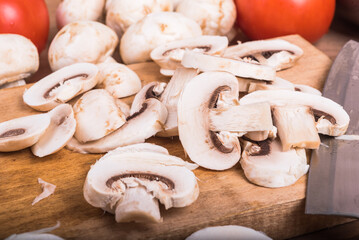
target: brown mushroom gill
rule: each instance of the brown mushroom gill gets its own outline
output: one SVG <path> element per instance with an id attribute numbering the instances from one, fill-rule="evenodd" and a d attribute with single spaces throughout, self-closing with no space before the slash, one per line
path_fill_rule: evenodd
<path id="1" fill-rule="evenodd" d="M 316 109 L 312 109 L 312 111 L 314 115 L 316 121 L 318 121 L 319 118 L 323 116 L 324 116 L 324 119 L 328 120 L 331 124 L 335 125 L 336 123 L 336 119 L 331 115 L 327 113 Z"/>
<path id="2" fill-rule="evenodd" d="M 45 99 L 50 97 L 50 95 L 51 91 L 52 91 L 57 88 L 62 84 L 66 82 L 67 81 L 77 78 L 84 78 L 84 79 L 88 78 L 89 75 L 87 74 L 79 74 L 75 75 L 65 79 L 62 81 L 58 83 L 45 92 L 43 96 Z"/>
<path id="3" fill-rule="evenodd" d="M 167 50 L 161 55 L 166 56 L 168 56 L 172 51 L 180 49 L 181 50 L 192 50 L 197 49 L 204 50 L 201 52 L 207 52 L 211 50 L 213 48 L 210 46 L 198 46 L 194 47 L 189 47 L 175 48 Z"/>
<path id="4" fill-rule="evenodd" d="M 127 117 L 126 119 L 127 123 L 128 121 L 135 118 L 141 114 L 147 109 L 148 105 L 147 103 L 143 103 L 141 109 L 138 111 Z"/>
<path id="5" fill-rule="evenodd" d="M 156 85 L 149 87 L 147 91 L 146 90 L 145 99 L 153 98 L 157 99 L 161 96 L 162 92 L 161 94 L 156 94 L 153 90 L 155 86 Z"/>
<path id="6" fill-rule="evenodd" d="M 271 139 L 267 139 L 262 141 L 254 141 L 248 138 L 243 136 L 242 139 L 246 141 L 250 142 L 258 146 L 259 148 L 259 150 L 254 152 L 252 152 L 248 155 L 253 156 L 262 156 L 269 155 L 270 153 L 270 144 L 272 140 Z"/>
<path id="7" fill-rule="evenodd" d="M 17 128 L 19 129 L 12 129 L 5 132 L 0 135 L 0 138 L 14 137 L 17 136 L 24 134 L 26 130 L 22 128 Z"/>
<path id="8" fill-rule="evenodd" d="M 113 183 L 122 179 L 127 178 L 135 178 L 147 180 L 152 181 L 156 181 L 164 183 L 168 188 L 170 190 L 171 190 L 175 189 L 175 185 L 174 182 L 167 178 L 162 176 L 150 173 L 134 172 L 130 172 L 132 173 L 126 173 L 118 175 L 112 177 L 106 181 L 106 186 L 110 188 L 112 188 Z"/>

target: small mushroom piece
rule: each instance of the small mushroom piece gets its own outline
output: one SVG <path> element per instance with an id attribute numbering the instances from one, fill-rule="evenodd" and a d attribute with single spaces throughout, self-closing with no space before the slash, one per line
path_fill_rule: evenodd
<path id="1" fill-rule="evenodd" d="M 244 43 L 239 43 L 238 45 L 232 46 L 226 49 L 223 55 L 225 57 L 239 60 L 240 59 L 251 62 L 255 62 L 275 68 L 277 72 L 278 71 L 288 68 L 292 67 L 295 63 L 303 54 L 303 50 L 297 46 L 286 41 L 281 39 L 275 39 L 273 40 L 266 40 L 252 41 Z"/>
<path id="2" fill-rule="evenodd" d="M 64 240 L 64 239 L 58 236 L 48 233 L 60 227 L 60 222 L 56 222 L 58 223 L 54 226 L 41 229 L 30 232 L 28 232 L 17 234 L 13 234 L 5 239 L 6 240 Z"/>
<path id="3" fill-rule="evenodd" d="M 9 82 L 2 85 L 0 85 L 0 89 L 4 89 L 9 88 L 17 87 L 26 85 L 26 81 L 22 79 L 21 80 L 17 80 L 13 82 Z"/>
<path id="4" fill-rule="evenodd" d="M 319 133 L 332 136 L 336 136 L 343 135 L 346 131 L 348 127 L 350 119 L 349 116 L 342 106 L 331 100 L 322 96 L 313 94 L 300 92 L 296 91 L 278 90 L 265 90 L 253 92 L 241 98 L 239 102 L 242 105 L 260 102 L 269 102 L 271 106 L 282 105 L 300 105 L 307 106 L 311 108 L 316 119 L 316 127 Z"/>
<path id="5" fill-rule="evenodd" d="M 48 53 L 49 64 L 52 70 L 55 71 L 66 66 L 76 63 L 85 62 L 97 64 L 103 62 L 112 55 L 118 43 L 118 38 L 116 34 L 112 29 L 101 23 L 93 21 L 75 21 L 64 26 L 56 35 L 52 41 Z"/>
<path id="6" fill-rule="evenodd" d="M 141 81 L 137 74 L 132 70 L 124 64 L 116 63 L 102 63 L 98 65 L 100 72 L 100 81 L 97 87 L 102 88 L 108 91 L 113 97 L 117 98 L 121 98 L 133 95 L 137 93 L 141 88 Z"/>
<path id="7" fill-rule="evenodd" d="M 237 80 L 232 74 L 223 72 L 205 72 L 195 77 L 186 84 L 178 102 L 178 128 L 180 140 L 186 152 L 192 161 L 205 168 L 216 170 L 224 170 L 232 167 L 239 161 L 241 150 L 237 135 L 228 133 L 217 133 L 210 130 L 209 115 L 210 109 L 216 107 L 220 92 L 224 93 L 228 102 L 235 102 L 238 98 L 238 85 Z"/>
<path id="8" fill-rule="evenodd" d="M 160 45 L 151 51 L 151 59 L 157 63 L 161 67 L 160 72 L 164 75 L 168 75 L 172 76 L 174 72 L 177 68 L 182 66 L 181 61 L 186 50 L 204 53 L 210 55 L 220 55 L 228 45 L 228 40 L 226 37 L 216 36 L 198 36 L 200 37 L 188 38 L 184 39 L 170 42 L 162 45 Z"/>
<path id="9" fill-rule="evenodd" d="M 291 149 L 288 151 L 282 151 L 282 147 L 280 142 L 278 139 L 273 141 L 269 140 L 258 142 L 251 142 L 245 141 L 245 146 L 240 163 L 247 179 L 253 183 L 264 187 L 275 188 L 287 186 L 293 184 L 301 177 L 307 173 L 309 166 L 307 163 L 306 153 L 304 149 Z"/>
<path id="10" fill-rule="evenodd" d="M 295 90 L 296 91 L 308 93 L 319 95 L 321 96 L 322 94 L 319 90 L 307 85 L 301 84 L 294 84 Z"/>
<path id="11" fill-rule="evenodd" d="M 50 118 L 48 114 L 38 114 L 14 119 L 4 122 L 0 123 L 0 152 L 8 152 L 20 150 L 31 146 L 36 143 L 50 125 Z"/>
<path id="12" fill-rule="evenodd" d="M 271 240 L 271 238 L 270 238 L 263 233 L 250 228 L 245 227 L 236 225 L 224 225 L 226 226 L 221 226 L 207 227 L 203 229 L 197 231 L 193 233 L 184 240 L 214 240 L 218 239 L 239 240 Z"/>
<path id="13" fill-rule="evenodd" d="M 250 63 L 242 61 L 225 58 L 216 56 L 212 56 L 201 53 L 190 51 L 186 51 L 181 62 L 184 67 L 190 68 L 194 68 L 204 72 L 207 71 L 223 71 L 231 73 L 239 77 L 250 78 L 261 80 L 272 81 L 276 78 L 276 72 L 274 68 L 268 66 Z"/>
<path id="14" fill-rule="evenodd" d="M 137 22 L 143 18 L 147 15 L 151 13 L 167 11 L 172 12 L 173 8 L 172 0 L 138 0 L 134 1 L 122 0 L 108 0 L 106 3 L 106 8 L 107 12 L 106 17 L 106 24 L 114 30 L 120 38 L 127 29 L 133 24 Z"/>
<path id="15" fill-rule="evenodd" d="M 200 36 L 202 33 L 200 26 L 194 21 L 178 13 L 170 12 L 160 12 L 156 13 L 151 13 L 138 22 L 129 27 L 121 39 L 120 48 L 120 54 L 124 63 L 129 64 L 150 61 L 150 54 L 153 49 L 160 45 L 176 40 Z"/>
<path id="16" fill-rule="evenodd" d="M 178 5 L 175 11 L 181 13 L 187 17 L 192 19 L 198 23 L 202 27 L 203 34 L 208 35 L 225 35 L 229 33 L 233 26 L 235 22 L 236 18 L 236 6 L 232 0 L 205 0 L 207 1 L 199 0 L 182 0 Z"/>
<path id="17" fill-rule="evenodd" d="M 0 34 L 0 86 L 4 84 L 27 78 L 38 70 L 39 66 L 39 55 L 36 46 L 28 39 L 20 35 L 14 34 Z"/>
<path id="18" fill-rule="evenodd" d="M 84 186 L 84 196 L 87 202 L 93 206 L 98 207 L 116 215 L 116 222 L 123 222 L 133 221 L 140 222 L 161 222 L 158 200 L 164 205 L 166 209 L 173 207 L 184 207 L 193 203 L 197 198 L 199 194 L 199 187 L 195 176 L 192 171 L 185 167 L 186 162 L 179 158 L 169 155 L 156 152 L 146 151 L 136 151 L 132 152 L 128 151 L 119 151 L 115 154 L 108 153 L 93 165 L 87 175 Z"/>
<path id="19" fill-rule="evenodd" d="M 111 154 L 119 154 L 126 153 L 131 152 L 129 153 L 140 152 L 144 152 L 159 153 L 167 155 L 169 155 L 169 153 L 167 149 L 161 146 L 155 144 L 149 143 L 137 143 L 139 144 L 134 144 L 125 146 L 123 147 L 119 147 L 113 150 L 109 151 L 106 155 L 107 156 Z"/>
<path id="20" fill-rule="evenodd" d="M 98 68 L 96 65 L 88 63 L 78 63 L 63 68 L 47 76 L 34 84 L 24 93 L 23 98 L 25 104 L 39 111 L 47 111 L 52 109 L 57 106 L 70 100 L 76 96 L 93 88 L 98 83 Z"/>
<path id="21" fill-rule="evenodd" d="M 115 102 L 118 108 L 119 108 L 126 118 L 129 116 L 130 116 L 130 106 L 124 101 L 120 99 L 115 99 Z"/>
<path id="22" fill-rule="evenodd" d="M 148 138 L 155 135 L 155 134 L 163 129 L 163 126 L 167 118 L 167 109 L 159 100 L 152 98 L 145 100 L 140 111 L 135 113 L 128 117 L 126 123 L 121 127 L 115 131 L 98 140 L 85 143 L 81 143 L 74 138 L 72 138 L 66 147 L 71 150 L 82 153 L 102 153 L 107 152 L 121 146 L 125 146 L 137 143 L 143 143 Z"/>
<path id="23" fill-rule="evenodd" d="M 273 119 L 274 123 L 278 130 L 278 135 L 282 143 L 283 151 L 287 151 L 294 147 L 300 148 L 313 149 L 318 149 L 320 144 L 320 139 L 315 125 L 315 121 L 313 113 L 310 107 L 306 106 L 290 105 L 286 105 L 284 106 L 273 106 L 272 110 L 273 114 Z"/>
<path id="24" fill-rule="evenodd" d="M 71 105 L 67 104 L 61 104 L 53 109 L 47 114 L 50 116 L 51 120 L 49 127 L 36 143 L 30 148 L 33 154 L 39 157 L 43 157 L 54 153 L 62 149 L 72 137 L 74 135 L 76 128 L 76 122 L 73 111 Z"/>
<path id="25" fill-rule="evenodd" d="M 105 0 L 62 0 L 58 6 L 56 10 L 56 21 L 58 29 L 60 29 L 64 26 L 72 22 L 80 20 L 89 20 L 96 21 L 100 19 L 103 13 L 104 6 L 105 4 Z"/>
<path id="26" fill-rule="evenodd" d="M 97 140 L 113 132 L 122 126 L 126 121 L 126 117 L 117 106 L 115 100 L 106 90 L 100 89 L 95 89 L 97 90 L 92 90 L 86 93 L 75 103 L 74 107 L 74 112 L 75 118 L 77 122 L 76 131 L 74 135 L 78 141 L 83 143 L 91 141 Z"/>

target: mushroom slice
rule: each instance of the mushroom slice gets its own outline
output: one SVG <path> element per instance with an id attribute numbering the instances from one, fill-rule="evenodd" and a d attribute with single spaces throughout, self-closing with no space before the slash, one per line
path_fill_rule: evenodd
<path id="1" fill-rule="evenodd" d="M 164 130 L 158 133 L 157 136 L 164 137 L 178 136 L 177 112 L 177 108 L 178 100 L 181 94 L 186 83 L 190 81 L 194 77 L 197 75 L 197 71 L 195 69 L 183 68 L 177 68 L 173 76 L 164 90 L 160 98 L 161 102 L 165 105 L 168 111 L 168 116 L 166 122 L 164 126 Z"/>
<path id="2" fill-rule="evenodd" d="M 26 85 L 26 81 L 22 79 L 21 80 L 17 80 L 13 82 L 10 82 L 0 85 L 0 89 L 12 88 L 15 87 L 22 86 Z"/>
<path id="3" fill-rule="evenodd" d="M 276 77 L 275 80 L 271 81 L 252 81 L 249 83 L 248 90 L 249 93 L 260 90 L 275 90 L 282 89 L 294 91 L 295 89 L 295 85 L 289 81 L 286 80 L 279 77 Z"/>
<path id="4" fill-rule="evenodd" d="M 28 232 L 17 234 L 13 234 L 5 239 L 6 240 L 64 240 L 64 239 L 60 237 L 53 234 L 49 234 L 48 232 L 50 232 L 60 227 L 60 222 L 56 222 L 58 223 L 54 226 L 41 229 L 30 232 Z"/>
<path id="5" fill-rule="evenodd" d="M 181 61 L 186 50 L 198 52 L 207 54 L 212 55 L 220 55 L 228 45 L 228 40 L 226 37 L 216 36 L 198 36 L 200 37 L 189 38 L 181 40 L 174 41 L 161 45 L 160 45 L 151 51 L 151 56 L 152 60 L 156 62 L 161 68 L 160 72 L 164 75 L 172 75 L 177 68 L 182 66 Z"/>
<path id="6" fill-rule="evenodd" d="M 14 119 L 4 122 L 0 123 L 0 152 L 8 152 L 20 150 L 31 146 L 36 143 L 50 125 L 50 117 L 46 114 L 38 114 Z"/>
<path id="7" fill-rule="evenodd" d="M 74 135 L 77 140 L 84 143 L 87 142 L 97 140 L 113 132 L 122 126 L 126 121 L 126 117 L 117 106 L 115 100 L 106 90 L 100 89 L 95 89 L 97 90 L 92 90 L 86 93 L 75 103 L 74 108 L 74 112 L 77 123 L 76 131 Z"/>
<path id="8" fill-rule="evenodd" d="M 275 79 L 276 72 L 274 68 L 267 66 L 256 64 L 254 64 L 222 57 L 208 55 L 191 51 L 186 51 L 183 57 L 181 64 L 185 67 L 190 68 L 194 68 L 198 69 L 203 72 L 208 71 L 223 71 L 228 72 L 240 77 L 249 78 L 254 78 L 254 79 L 271 81 Z"/>
<path id="9" fill-rule="evenodd" d="M 148 61 L 151 60 L 150 55 L 151 51 L 158 46 L 172 41 L 182 39 L 194 37 L 202 35 L 201 27 L 193 20 L 186 17 L 181 14 L 173 12 L 159 12 L 157 13 L 152 13 L 146 16 L 136 23 L 132 24 L 126 31 L 121 39 L 120 48 L 120 54 L 124 63 L 129 64 Z"/>
<path id="10" fill-rule="evenodd" d="M 216 170 L 224 170 L 230 168 L 239 161 L 241 149 L 236 135 L 228 133 L 222 133 L 218 134 L 210 130 L 209 116 L 210 109 L 215 107 L 220 93 L 225 94 L 227 100 L 233 102 L 237 100 L 238 96 L 238 85 L 237 80 L 232 74 L 223 72 L 205 72 L 195 77 L 186 84 L 178 102 L 178 128 L 180 140 L 186 152 L 192 160 L 199 165 L 206 168 Z"/>
<path id="11" fill-rule="evenodd" d="M 57 106 L 70 100 L 76 96 L 93 88 L 97 84 L 98 78 L 98 69 L 96 65 L 88 63 L 77 63 L 56 71 L 37 82 L 33 85 L 24 93 L 23 98 L 25 104 L 39 111 L 47 111 L 52 109 Z"/>
<path id="12" fill-rule="evenodd" d="M 20 35 L 14 34 L 0 34 L 0 86 L 6 83 L 12 82 L 26 78 L 37 71 L 39 67 L 39 57 L 37 49 L 35 45 L 28 39 Z"/>
<path id="13" fill-rule="evenodd" d="M 113 150 L 108 152 L 106 155 L 107 156 L 111 154 L 119 154 L 126 153 L 131 152 L 129 153 L 140 152 L 148 152 L 161 153 L 167 155 L 169 155 L 169 153 L 167 149 L 161 146 L 155 144 L 147 143 L 137 143 L 139 144 L 135 144 L 122 147 L 119 147 Z"/>
<path id="14" fill-rule="evenodd" d="M 282 143 L 283 151 L 287 151 L 294 147 L 312 149 L 318 149 L 320 144 L 320 139 L 315 125 L 315 121 L 313 113 L 310 107 L 306 106 L 298 106 L 287 105 L 283 106 L 273 106 L 272 110 L 273 112 L 273 119 L 274 123 L 278 130 L 278 134 Z"/>
<path id="15" fill-rule="evenodd" d="M 245 60 L 251 62 L 255 62 L 275 68 L 277 71 L 285 69 L 293 66 L 298 59 L 303 55 L 303 50 L 297 46 L 288 42 L 284 40 L 278 39 L 272 40 L 266 40 L 252 41 L 232 46 L 226 49 L 223 56 L 225 57 L 239 60 L 240 59 Z"/>
<path id="16" fill-rule="evenodd" d="M 124 101 L 120 99 L 115 99 L 115 102 L 118 108 L 119 108 L 126 118 L 129 116 L 130 116 L 130 106 Z"/>
<path id="17" fill-rule="evenodd" d="M 294 84 L 295 90 L 296 91 L 308 93 L 319 95 L 321 96 L 322 94 L 320 91 L 314 88 L 307 85 L 299 84 Z"/>
<path id="18" fill-rule="evenodd" d="M 38 142 L 31 147 L 31 150 L 33 154 L 39 157 L 43 157 L 54 153 L 58 151 L 63 148 L 72 137 L 74 135 L 76 127 L 76 122 L 73 111 L 71 105 L 67 104 L 62 104 L 52 110 L 47 114 L 51 117 L 51 122 L 48 128 L 38 141 Z"/>
<path id="19" fill-rule="evenodd" d="M 267 131 L 255 131 L 249 132 L 244 135 L 245 137 L 251 139 L 249 140 L 258 141 L 263 141 L 269 138 L 270 139 L 274 140 L 277 136 L 277 129 L 274 125 L 273 128 L 271 130 Z"/>
<path id="20" fill-rule="evenodd" d="M 171 160 L 171 155 L 149 152 L 136 152 L 134 153 L 129 152 L 122 154 L 107 154 L 93 165 L 87 175 L 84 186 L 84 196 L 87 202 L 95 207 L 99 207 L 111 213 L 116 213 L 116 221 L 120 222 L 125 221 L 135 221 L 139 222 L 148 221 L 157 222 L 161 221 L 158 205 L 158 201 L 165 205 L 166 209 L 173 207 L 184 207 L 193 203 L 197 198 L 199 194 L 199 188 L 195 176 L 192 171 L 183 166 L 185 162 L 177 157 L 175 165 Z M 159 155 L 162 159 L 156 159 Z M 178 164 L 182 161 L 182 165 Z"/>
<path id="21" fill-rule="evenodd" d="M 73 137 L 67 145 L 68 149 L 82 153 L 103 153 L 114 149 L 120 146 L 124 146 L 137 143 L 143 143 L 148 138 L 154 135 L 158 132 L 162 130 L 167 117 L 167 111 L 165 106 L 161 102 L 156 99 L 150 98 L 145 101 L 140 111 L 133 114 L 127 118 L 127 122 L 120 128 L 108 135 L 98 140 L 85 143 L 80 143 Z"/>
<path id="22" fill-rule="evenodd" d="M 240 226 L 236 225 L 224 225 L 226 226 L 221 226 L 207 227 L 203 229 L 197 231 L 193 233 L 184 240 L 215 240 L 219 239 L 238 240 L 271 240 L 271 238 L 270 238 L 263 233 L 250 228 Z"/>
<path id="23" fill-rule="evenodd" d="M 282 151 L 282 147 L 280 142 L 278 139 L 273 141 L 269 140 L 258 142 L 253 142 L 245 141 L 245 145 L 241 160 L 240 162 L 246 176 L 249 181 L 260 186 L 274 188 L 288 186 L 295 183 L 298 179 L 307 173 L 309 166 L 307 163 L 306 153 L 304 149 L 291 149 L 288 151 Z"/>
<path id="24" fill-rule="evenodd" d="M 130 113 L 131 115 L 137 112 L 142 108 L 143 102 L 147 99 L 152 98 L 159 99 L 164 90 L 167 85 L 166 83 L 153 81 L 149 83 L 142 88 L 136 95 L 132 103 Z"/>
<path id="25" fill-rule="evenodd" d="M 137 93 L 141 88 L 141 81 L 137 74 L 124 64 L 116 63 L 102 63 L 98 65 L 100 70 L 100 80 L 97 86 L 98 88 L 102 88 L 108 91 L 113 97 L 117 98 L 121 98 L 133 95 Z"/>
<path id="26" fill-rule="evenodd" d="M 75 63 L 84 62 L 93 63 L 95 64 L 103 62 L 112 55 L 118 43 L 118 38 L 116 34 L 112 29 L 101 23 L 93 21 L 74 21 L 76 22 L 69 23 L 58 32 L 52 41 L 48 53 L 48 57 L 50 66 L 53 71 Z"/>
<path id="27" fill-rule="evenodd" d="M 35 198 L 32 203 L 32 205 L 34 205 L 40 201 L 48 197 L 54 193 L 56 188 L 56 185 L 49 183 L 45 181 L 40 178 L 38 178 L 38 183 L 41 184 L 41 187 L 43 191 L 41 194 L 36 197 Z"/>
<path id="28" fill-rule="evenodd" d="M 265 91 L 256 91 L 249 94 L 245 96 L 240 99 L 240 104 L 242 105 L 260 102 L 269 102 L 271 106 L 278 105 L 300 105 L 307 106 L 311 108 L 316 119 L 316 127 L 319 133 L 332 136 L 336 136 L 343 135 L 347 129 L 349 124 L 349 116 L 342 106 L 331 100 L 322 96 L 313 94 L 300 92 L 296 91 L 276 90 L 269 90 Z"/>

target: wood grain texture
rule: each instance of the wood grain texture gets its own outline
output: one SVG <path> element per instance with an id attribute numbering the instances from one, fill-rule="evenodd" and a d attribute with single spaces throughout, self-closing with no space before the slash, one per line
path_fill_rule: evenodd
<path id="1" fill-rule="evenodd" d="M 199 180 L 200 192 L 198 200 L 190 206 L 185 208 L 171 209 L 166 211 L 161 207 L 161 213 L 164 221 L 160 224 L 137 224 L 133 223 L 119 224 L 115 222 L 114 216 L 91 206 L 83 199 L 82 188 L 86 175 L 91 165 L 103 155 L 97 154 L 83 155 L 64 149 L 48 157 L 38 158 L 32 155 L 29 149 L 11 153 L 0 153 L 0 194 L 1 198 L 0 213 L 0 239 L 15 233 L 30 231 L 52 225 L 57 221 L 61 221 L 61 227 L 52 233 L 68 239 L 182 239 L 198 229 L 209 226 L 229 224 L 237 224 L 253 228 L 264 232 L 274 239 L 282 239 L 296 236 L 353 220 L 337 217 L 304 215 L 304 205 L 306 177 L 302 177 L 298 182 L 291 186 L 277 189 L 270 189 L 256 186 L 247 181 L 239 164 L 229 170 L 221 172 L 211 171 L 200 168 L 194 171 Z M 283 38 L 302 47 L 304 51 L 304 55 L 293 68 L 281 72 L 277 75 L 296 83 L 304 83 L 312 86 L 321 89 L 331 63 L 329 58 L 297 35 Z M 23 86 L 18 88 L 0 90 L 0 122 L 14 118 L 37 113 L 22 103 Z M 143 63 L 129 66 L 137 72 L 144 83 L 157 80 L 168 82 L 168 78 L 159 75 L 159 68 L 153 63 Z M 148 141 L 167 147 L 170 153 L 187 160 L 178 138 L 152 138 Z M 57 185 L 55 194 L 31 207 L 31 202 L 41 191 L 40 185 L 36 182 L 38 177 Z"/>

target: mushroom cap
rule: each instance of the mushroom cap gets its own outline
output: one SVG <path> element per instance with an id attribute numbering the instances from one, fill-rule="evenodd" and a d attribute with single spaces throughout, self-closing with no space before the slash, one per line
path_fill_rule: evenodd
<path id="1" fill-rule="evenodd" d="M 81 142 L 87 142 L 97 140 L 113 132 L 122 126 L 126 122 L 126 118 L 120 109 L 116 104 L 115 100 L 106 90 L 100 89 L 96 89 L 85 93 L 74 105 L 74 112 L 75 118 L 77 122 L 76 131 L 74 135 L 77 140 Z"/>
<path id="2" fill-rule="evenodd" d="M 39 67 L 39 57 L 37 49 L 35 45 L 28 39 L 20 35 L 14 34 L 0 34 L 0 85 L 29 77 L 33 73 L 37 71 Z"/>
<path id="3" fill-rule="evenodd" d="M 136 63 L 151 60 L 150 56 L 150 52 L 159 45 L 176 40 L 200 36 L 202 33 L 200 26 L 194 21 L 178 13 L 172 12 L 159 12 L 157 13 L 152 13 L 143 18 L 143 19 L 132 25 L 127 29 L 121 40 L 120 47 L 120 53 L 123 61 L 126 64 Z"/>
<path id="4" fill-rule="evenodd" d="M 338 136 L 344 134 L 348 127 L 350 118 L 346 111 L 344 110 L 342 106 L 331 100 L 322 96 L 314 94 L 295 91 L 279 90 L 262 90 L 253 92 L 245 96 L 240 99 L 240 104 L 247 104 L 261 102 L 268 102 L 272 105 L 303 105 L 312 108 L 314 115 L 319 118 L 317 121 L 316 125 L 318 132 L 322 134 L 334 136 Z"/>
<path id="5" fill-rule="evenodd" d="M 73 111 L 71 105 L 67 104 L 61 104 L 53 109 L 47 114 L 50 116 L 51 120 L 49 127 L 36 143 L 32 146 L 31 150 L 33 154 L 39 157 L 43 157 L 54 153 L 62 149 L 72 137 L 74 135 L 76 128 L 76 122 Z"/>
<path id="6" fill-rule="evenodd" d="M 48 114 L 38 114 L 14 119 L 4 122 L 0 123 L 0 152 L 7 152 L 20 150 L 31 146 L 36 143 L 50 125 L 50 118 Z"/>
<path id="7" fill-rule="evenodd" d="M 134 1 L 122 0 L 110 0 L 112 1 L 107 1 L 106 6 L 107 13 L 106 16 L 106 24 L 114 30 L 120 38 L 127 29 L 133 24 L 137 22 L 143 18 L 147 15 L 151 13 L 167 11 L 172 11 L 173 7 L 172 0 L 138 0 Z"/>
<path id="8" fill-rule="evenodd" d="M 104 61 L 112 55 L 118 43 L 118 38 L 116 34 L 112 29 L 101 23 L 93 21 L 75 21 L 64 26 L 56 35 L 52 41 L 48 53 L 49 64 L 52 70 L 55 71 L 61 68 L 75 63 L 84 62 L 92 63 L 96 64 Z"/>
<path id="9" fill-rule="evenodd" d="M 235 22 L 236 18 L 236 6 L 232 0 L 183 0 L 177 5 L 176 11 L 196 21 L 202 28 L 203 34 L 210 35 L 226 35 L 232 28 Z"/>
<path id="10" fill-rule="evenodd" d="M 186 152 L 192 161 L 205 168 L 216 170 L 222 170 L 230 168 L 239 161 L 241 149 L 237 137 L 228 134 L 225 138 L 220 139 L 216 133 L 209 130 L 209 110 L 217 104 L 217 100 L 220 93 L 224 93 L 229 101 L 234 101 L 238 99 L 238 85 L 237 80 L 232 74 L 223 72 L 205 72 L 195 77 L 186 84 L 178 102 L 178 128 L 180 140 Z"/>
<path id="11" fill-rule="evenodd" d="M 105 4 L 105 0 L 62 0 L 56 10 L 56 21 L 58 29 L 60 29 L 64 26 L 72 22 L 80 20 L 90 20 L 95 21 L 101 18 Z"/>
<path id="12" fill-rule="evenodd" d="M 39 111 L 47 111 L 52 109 L 57 106 L 70 100 L 74 97 L 94 87 L 98 81 L 98 68 L 96 65 L 88 63 L 78 63 L 63 68 L 57 71 L 52 73 L 34 84 L 24 93 L 23 98 L 25 104 Z"/>

